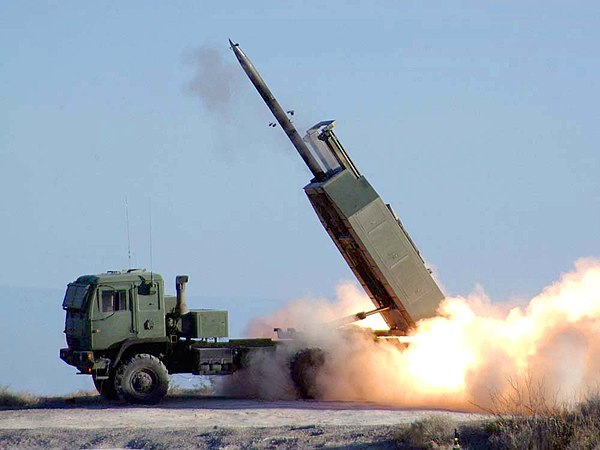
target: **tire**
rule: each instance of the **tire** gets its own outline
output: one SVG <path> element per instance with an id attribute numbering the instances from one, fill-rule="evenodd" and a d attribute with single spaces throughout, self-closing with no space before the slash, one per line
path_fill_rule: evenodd
<path id="1" fill-rule="evenodd" d="M 95 376 L 96 375 L 92 375 L 94 385 L 99 393 L 104 399 L 113 401 L 114 400 L 118 400 L 119 398 L 116 391 L 115 384 L 114 373 L 111 372 L 108 379 L 102 380 L 97 380 Z"/>
<path id="2" fill-rule="evenodd" d="M 165 396 L 168 390 L 169 379 L 168 372 L 165 366 L 157 357 L 147 354 L 137 354 L 118 367 L 115 377 L 115 386 L 117 394 L 120 399 L 130 403 L 147 404 L 156 404 Z"/>
<path id="3" fill-rule="evenodd" d="M 317 399 L 321 396 L 316 382 L 319 369 L 325 364 L 325 352 L 318 348 L 307 348 L 298 351 L 290 361 L 290 371 L 291 377 L 299 397 L 303 399 Z"/>

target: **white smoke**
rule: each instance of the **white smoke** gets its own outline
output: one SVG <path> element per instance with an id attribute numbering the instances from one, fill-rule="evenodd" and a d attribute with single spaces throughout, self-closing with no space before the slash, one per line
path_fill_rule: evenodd
<path id="1" fill-rule="evenodd" d="M 291 354 L 300 348 L 317 346 L 326 352 L 325 364 L 318 373 L 316 383 L 323 399 L 372 401 L 410 407 L 448 407 L 469 410 L 475 409 L 474 405 L 489 406 L 491 393 L 501 394 L 509 391 L 514 380 L 524 377 L 538 381 L 548 395 L 566 403 L 597 388 L 600 383 L 600 261 L 592 258 L 578 260 L 573 271 L 565 274 L 522 307 L 506 303 L 492 303 L 480 287 L 468 297 L 447 298 L 440 306 L 437 317 L 420 321 L 409 337 L 410 344 L 406 345 L 394 339 L 373 339 L 371 334 L 358 331 L 341 330 L 331 333 L 324 327 L 309 326 L 315 323 L 325 323 L 341 316 L 373 308 L 370 299 L 350 283 L 339 286 L 337 301 L 303 299 L 294 302 L 270 315 L 252 323 L 248 330 L 248 335 L 272 336 L 273 326 L 294 326 L 307 332 L 305 338 L 279 349 L 275 358 L 264 357 L 252 367 L 254 376 L 234 378 L 228 389 L 233 385 L 243 386 L 237 393 L 267 398 L 289 398 L 294 395 L 287 363 Z"/>

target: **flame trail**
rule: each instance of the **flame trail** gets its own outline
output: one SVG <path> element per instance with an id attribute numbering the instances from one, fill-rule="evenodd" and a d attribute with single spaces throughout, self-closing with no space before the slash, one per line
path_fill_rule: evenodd
<path id="1" fill-rule="evenodd" d="M 491 392 L 502 394 L 511 389 L 511 381 L 526 375 L 543 383 L 545 391 L 562 401 L 573 401 L 577 396 L 598 388 L 600 381 L 600 260 L 589 258 L 576 261 L 574 270 L 565 274 L 522 307 L 512 307 L 507 304 L 492 304 L 481 289 L 466 297 L 447 298 L 440 306 L 437 317 L 420 321 L 407 339 L 411 343 L 405 346 L 392 339 L 374 339 L 366 333 L 324 333 L 321 327 L 310 327 L 311 323 L 326 322 L 347 314 L 371 308 L 373 303 L 352 283 L 344 283 L 338 287 L 336 302 L 303 299 L 293 302 L 269 316 L 253 322 L 248 329 L 248 335 L 272 335 L 273 326 L 293 326 L 306 329 L 309 336 L 306 342 L 296 343 L 296 347 L 317 345 L 327 351 L 325 366 L 319 371 L 316 382 L 325 399 L 373 401 L 412 407 L 447 407 L 473 410 L 475 405 L 489 406 Z M 255 392 L 272 397 L 290 396 L 290 382 L 282 381 L 286 366 L 281 363 L 277 393 L 266 388 Z M 369 323 L 374 328 L 382 328 L 381 324 Z"/>

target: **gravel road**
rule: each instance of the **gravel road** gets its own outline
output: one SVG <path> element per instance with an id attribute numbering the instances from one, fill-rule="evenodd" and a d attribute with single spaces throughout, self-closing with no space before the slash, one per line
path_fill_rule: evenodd
<path id="1" fill-rule="evenodd" d="M 0 448 L 151 448 L 347 448 L 397 448 L 394 438 L 400 425 L 435 416 L 459 423 L 483 420 L 485 416 L 449 411 L 409 410 L 370 404 L 345 402 L 289 401 L 274 402 L 243 399 L 187 397 L 166 399 L 160 405 L 143 407 L 95 402 L 69 404 L 59 401 L 44 408 L 0 410 Z"/>

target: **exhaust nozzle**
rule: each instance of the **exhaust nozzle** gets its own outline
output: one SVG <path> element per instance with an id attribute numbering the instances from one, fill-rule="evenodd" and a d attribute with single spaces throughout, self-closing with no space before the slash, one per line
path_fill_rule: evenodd
<path id="1" fill-rule="evenodd" d="M 176 277 L 176 300 L 175 313 L 179 315 L 184 315 L 188 313 L 189 309 L 186 302 L 185 286 L 189 279 L 188 275 L 180 275 Z"/>

